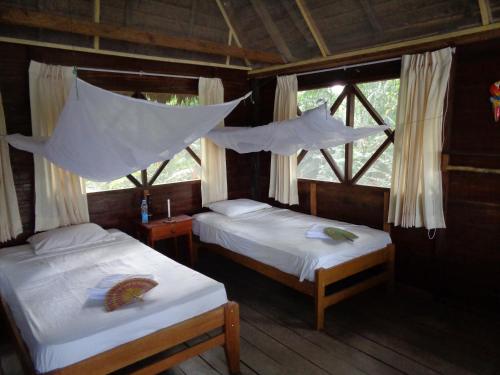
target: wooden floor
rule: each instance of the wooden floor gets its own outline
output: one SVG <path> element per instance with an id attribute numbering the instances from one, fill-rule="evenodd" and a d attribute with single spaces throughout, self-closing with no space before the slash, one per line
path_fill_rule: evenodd
<path id="1" fill-rule="evenodd" d="M 448 304 L 435 300 L 425 293 L 398 286 L 394 294 L 388 296 L 382 288 L 371 291 L 328 309 L 326 320 L 326 330 L 323 334 L 312 330 L 313 314 L 312 304 L 310 299 L 268 279 L 217 256 L 202 254 L 199 270 L 225 284 L 230 298 L 240 303 L 241 325 L 241 365 L 243 374 L 336 374 L 500 374 L 500 318 L 491 312 L 472 310 L 462 306 Z M 223 349 L 219 348 L 183 363 L 165 374 L 227 374 Z M 3 345 L 3 362 L 4 374 L 19 374 L 12 351 L 8 345 Z"/>

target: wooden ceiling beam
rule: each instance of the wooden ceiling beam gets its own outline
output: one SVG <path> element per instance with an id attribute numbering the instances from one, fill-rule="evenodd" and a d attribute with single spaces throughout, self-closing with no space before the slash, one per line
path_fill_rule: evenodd
<path id="1" fill-rule="evenodd" d="M 243 47 L 237 32 L 236 31 L 234 23 L 229 16 L 225 9 L 223 4 L 222 4 L 221 0 L 216 0 L 217 5 L 230 31 L 229 35 L 233 37 L 237 46 L 241 48 L 243 48 Z M 244 60 L 246 65 L 250 67 L 251 64 L 249 60 L 245 58 Z"/>
<path id="2" fill-rule="evenodd" d="M 278 28 L 273 20 L 266 7 L 265 3 L 261 0 L 249 0 L 255 10 L 272 40 L 275 45 L 282 55 L 288 62 L 297 60 L 296 59 L 291 52 L 286 42 Z"/>
<path id="3" fill-rule="evenodd" d="M 372 7 L 369 1 L 367 0 L 359 0 L 361 6 L 373 30 L 379 33 L 380 33 L 384 32 L 380 24 L 375 15 Z"/>
<path id="4" fill-rule="evenodd" d="M 492 21 L 491 9 L 490 5 L 489 0 L 478 0 L 478 3 L 480 11 L 481 17 L 482 25 L 487 25 L 491 23 Z"/>
<path id="5" fill-rule="evenodd" d="M 277 54 L 263 51 L 258 51 L 207 41 L 193 39 L 168 36 L 163 34 L 148 32 L 138 29 L 133 28 L 100 24 L 92 22 L 74 20 L 51 14 L 38 12 L 12 7 L 2 7 L 0 10 L 0 23 L 53 30 L 57 31 L 73 33 L 90 36 L 96 36 L 129 42 L 163 47 L 217 55 L 228 56 L 255 61 L 274 64 L 283 62 L 282 57 Z"/>
<path id="6" fill-rule="evenodd" d="M 93 19 L 95 23 L 100 23 L 100 11 L 101 9 L 100 0 L 93 0 L 93 11 L 94 9 L 93 15 Z M 98 36 L 94 36 L 94 42 L 93 40 L 94 47 L 95 49 L 99 49 L 100 45 L 100 40 Z"/>
<path id="7" fill-rule="evenodd" d="M 312 16 L 309 9 L 305 3 L 305 0 L 296 0 L 296 3 L 304 20 L 306 23 L 323 57 L 330 55 L 330 52 L 326 43 Z"/>
<path id="8" fill-rule="evenodd" d="M 279 74 L 290 74 L 328 68 L 332 68 L 352 64 L 362 63 L 397 57 L 407 53 L 416 53 L 433 49 L 443 48 L 447 46 L 464 44 L 491 39 L 500 38 L 500 22 L 496 22 L 488 25 L 469 28 L 453 32 L 414 39 L 395 43 L 391 43 L 339 53 L 326 57 L 321 57 L 284 64 L 250 70 L 247 74 L 252 78 L 257 78 L 273 76 Z"/>

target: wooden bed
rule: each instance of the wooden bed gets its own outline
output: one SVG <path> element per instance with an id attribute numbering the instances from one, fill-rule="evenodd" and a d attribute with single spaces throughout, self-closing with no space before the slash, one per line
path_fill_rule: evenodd
<path id="1" fill-rule="evenodd" d="M 315 310 L 315 329 L 320 330 L 324 329 L 324 316 L 326 308 L 354 295 L 377 285 L 384 283 L 391 289 L 393 285 L 395 253 L 395 245 L 391 244 L 385 247 L 336 266 L 329 268 L 320 268 L 315 271 L 315 282 L 305 280 L 301 282 L 298 277 L 281 271 L 273 267 L 215 244 L 202 243 L 197 239 L 197 249 L 203 248 L 228 258 L 235 262 L 254 270 L 268 277 L 314 298 Z M 381 267 L 380 271 L 357 282 L 333 293 L 327 294 L 327 287 L 338 282 L 375 267 Z M 316 215 L 317 200 L 316 195 L 316 185 L 312 182 L 310 199 L 311 215 Z M 390 226 L 387 222 L 389 199 L 389 195 L 387 191 L 384 195 L 384 231 L 390 232 Z"/>
<path id="2" fill-rule="evenodd" d="M 239 374 L 239 305 L 234 302 L 227 302 L 226 304 L 218 308 L 122 345 L 66 367 L 49 372 L 48 374 L 69 374 L 73 375 L 106 374 L 118 370 L 172 348 L 189 340 L 203 335 L 222 327 L 222 333 L 212 336 L 204 341 L 169 356 L 158 359 L 133 369 L 131 374 L 156 374 L 172 367 L 177 364 L 217 346 L 223 346 L 225 351 L 230 374 Z M 8 306 L 2 299 L 2 310 L 6 317 L 17 343 L 17 347 L 24 368 L 27 373 L 36 373 L 28 350 L 14 321 Z"/>

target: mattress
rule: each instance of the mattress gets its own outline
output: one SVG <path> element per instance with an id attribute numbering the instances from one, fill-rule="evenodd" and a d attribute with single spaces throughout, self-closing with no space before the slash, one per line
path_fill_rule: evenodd
<path id="1" fill-rule="evenodd" d="M 391 239 L 388 233 L 364 226 L 326 219 L 299 213 L 286 209 L 279 209 L 274 207 L 261 210 L 231 218 L 227 216 L 213 212 L 208 212 L 194 215 L 193 231 L 203 242 L 216 244 L 240 254 L 298 277 L 302 281 L 306 279 L 314 282 L 315 269 L 333 267 L 382 248 L 391 243 Z M 335 241 L 331 239 L 316 239 L 306 238 L 305 232 L 315 224 L 338 227 L 355 233 L 358 237 L 355 241 Z"/>
<path id="2" fill-rule="evenodd" d="M 98 245 L 49 254 L 35 255 L 28 244 L 0 250 L 0 292 L 10 308 L 14 319 L 29 349 L 36 370 L 41 373 L 64 367 L 120 345 L 219 307 L 227 302 L 227 296 L 223 285 L 162 255 L 122 232 L 113 231 L 114 240 Z M 87 297 L 87 289 L 96 286 L 101 279 L 109 274 L 152 274 L 159 285 L 146 294 L 143 302 L 128 305 L 112 312 L 106 312 L 101 302 L 90 302 Z"/>

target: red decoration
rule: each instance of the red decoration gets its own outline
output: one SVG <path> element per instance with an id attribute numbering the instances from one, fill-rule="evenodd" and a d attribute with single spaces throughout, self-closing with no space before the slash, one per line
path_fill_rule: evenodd
<path id="1" fill-rule="evenodd" d="M 500 81 L 497 81 L 490 86 L 490 90 L 489 90 L 491 95 L 490 100 L 492 104 L 493 109 L 493 113 L 495 122 L 498 122 L 500 119 Z"/>

